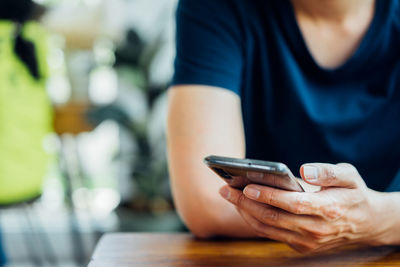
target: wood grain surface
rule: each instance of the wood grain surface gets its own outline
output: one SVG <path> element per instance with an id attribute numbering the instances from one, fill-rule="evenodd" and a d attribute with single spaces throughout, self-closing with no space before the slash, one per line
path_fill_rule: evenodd
<path id="1" fill-rule="evenodd" d="M 176 266 L 303 266 L 400 266 L 400 247 L 347 247 L 313 255 L 303 255 L 296 252 L 286 245 L 278 242 L 261 240 L 231 240 L 227 239 L 205 240 L 198 240 L 189 234 L 162 234 L 140 233 L 117 233 L 104 235 L 99 242 L 88 267 L 114 267 L 161 266 L 165 267 Z"/>

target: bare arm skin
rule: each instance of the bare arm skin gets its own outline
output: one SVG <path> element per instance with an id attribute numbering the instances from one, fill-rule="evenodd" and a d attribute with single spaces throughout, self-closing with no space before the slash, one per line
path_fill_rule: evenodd
<path id="1" fill-rule="evenodd" d="M 169 104 L 167 130 L 167 136 L 169 168 L 174 199 L 178 212 L 188 227 L 196 236 L 205 238 L 217 235 L 223 235 L 235 237 L 246 237 L 255 236 L 254 232 L 244 221 L 234 206 L 227 202 L 219 195 L 218 191 L 225 183 L 210 170 L 206 166 L 203 162 L 204 157 L 211 154 L 235 157 L 245 157 L 245 144 L 241 111 L 240 100 L 238 96 L 228 90 L 203 86 L 188 85 L 186 86 L 177 86 L 170 89 L 169 94 Z"/>
<path id="2" fill-rule="evenodd" d="M 398 205 L 400 198 L 400 193 L 384 193 L 373 191 L 367 187 L 355 168 L 349 164 L 331 164 L 311 163 L 303 165 L 300 172 L 303 179 L 310 184 L 322 186 L 322 190 L 315 193 L 305 193 L 291 192 L 259 185 L 248 185 L 243 192 L 229 187 L 203 164 L 203 158 L 210 154 L 240 157 L 245 155 L 243 127 L 239 97 L 227 90 L 202 86 L 183 86 L 171 89 L 169 97 L 168 132 L 169 163 L 173 193 L 177 209 L 189 228 L 196 236 L 205 238 L 220 235 L 235 237 L 265 237 L 284 242 L 301 252 L 317 252 L 348 244 L 365 244 L 375 246 L 400 244 L 400 209 Z M 311 171 L 305 172 L 305 166 L 312 166 Z M 229 201 L 225 201 L 217 193 L 221 187 L 220 194 Z"/>

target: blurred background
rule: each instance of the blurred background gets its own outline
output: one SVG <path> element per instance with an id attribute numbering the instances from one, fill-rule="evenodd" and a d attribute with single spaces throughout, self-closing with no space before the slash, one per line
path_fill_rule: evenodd
<path id="1" fill-rule="evenodd" d="M 0 0 L 0 86 L 0 236 L 8 267 L 33 266 L 86 266 L 96 243 L 103 233 L 114 231 L 185 231 L 174 209 L 168 182 L 164 126 L 166 117 L 166 93 L 173 71 L 174 47 L 174 16 L 177 0 Z M 3 259 L 0 245 L 0 266 Z"/>

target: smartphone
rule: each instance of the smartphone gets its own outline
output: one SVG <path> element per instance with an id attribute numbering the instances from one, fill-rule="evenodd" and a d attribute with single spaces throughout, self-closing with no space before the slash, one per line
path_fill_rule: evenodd
<path id="1" fill-rule="evenodd" d="M 247 159 L 243 159 L 224 157 L 211 155 L 204 158 L 204 163 L 216 173 L 220 177 L 231 186 L 235 188 L 242 189 L 249 184 L 257 184 L 269 186 L 290 191 L 304 192 L 305 191 L 300 183 L 298 178 L 296 178 L 285 164 L 277 162 L 266 161 Z"/>

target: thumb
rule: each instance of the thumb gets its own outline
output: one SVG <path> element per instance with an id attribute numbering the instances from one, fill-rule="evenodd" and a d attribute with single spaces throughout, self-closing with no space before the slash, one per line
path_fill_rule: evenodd
<path id="1" fill-rule="evenodd" d="M 303 179 L 308 183 L 325 187 L 337 187 L 356 188 L 359 184 L 363 183 L 363 181 L 355 167 L 353 165 L 345 163 L 336 164 L 314 163 L 308 163 L 301 166 L 300 173 Z"/>

